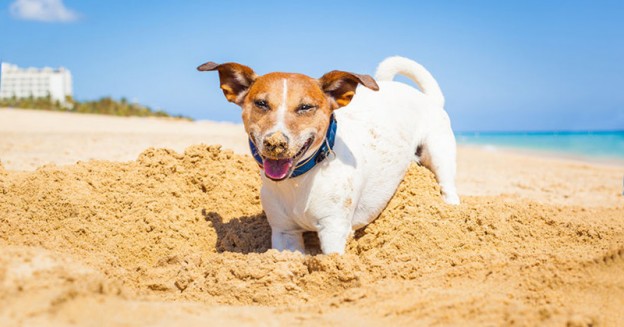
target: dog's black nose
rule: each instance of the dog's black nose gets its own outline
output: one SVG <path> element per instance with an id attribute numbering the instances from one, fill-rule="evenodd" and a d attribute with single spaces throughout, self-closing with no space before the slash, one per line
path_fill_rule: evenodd
<path id="1" fill-rule="evenodd" d="M 279 156 L 283 154 L 288 151 L 289 138 L 281 132 L 279 131 L 270 134 L 265 137 L 263 141 L 263 146 L 264 144 L 265 151 L 275 156 Z"/>

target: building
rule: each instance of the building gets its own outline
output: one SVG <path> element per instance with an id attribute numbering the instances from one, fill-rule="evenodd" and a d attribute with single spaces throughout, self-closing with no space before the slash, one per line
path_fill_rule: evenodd
<path id="1" fill-rule="evenodd" d="M 19 98 L 28 97 L 43 97 L 50 96 L 52 100 L 64 103 L 67 96 L 72 96 L 72 79 L 70 71 L 62 67 L 55 69 L 47 67 L 39 69 L 30 67 L 28 68 L 23 68 L 7 63 L 1 63 L 0 76 L 0 98 L 10 98 L 15 97 Z"/>

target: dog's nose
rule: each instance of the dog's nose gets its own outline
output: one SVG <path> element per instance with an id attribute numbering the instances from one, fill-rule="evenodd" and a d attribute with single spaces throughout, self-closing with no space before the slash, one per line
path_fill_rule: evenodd
<path id="1" fill-rule="evenodd" d="M 283 154 L 287 151 L 288 147 L 289 141 L 288 137 L 281 132 L 279 131 L 269 134 L 265 137 L 263 142 L 266 152 L 270 153 L 273 155 L 278 156 Z"/>

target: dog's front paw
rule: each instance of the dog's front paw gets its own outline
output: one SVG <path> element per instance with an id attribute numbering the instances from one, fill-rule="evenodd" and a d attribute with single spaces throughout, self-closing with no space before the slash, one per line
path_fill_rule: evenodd
<path id="1" fill-rule="evenodd" d="M 458 205 L 460 204 L 460 200 L 459 196 L 455 193 L 449 194 L 448 193 L 442 195 L 444 201 L 448 204 L 454 205 Z"/>

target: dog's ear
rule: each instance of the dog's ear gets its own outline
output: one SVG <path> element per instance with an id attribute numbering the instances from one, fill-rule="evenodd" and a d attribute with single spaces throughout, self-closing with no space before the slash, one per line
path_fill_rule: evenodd
<path id="1" fill-rule="evenodd" d="M 361 84 L 370 89 L 377 91 L 379 88 L 375 80 L 370 75 L 363 75 L 340 71 L 335 70 L 325 74 L 319 80 L 321 89 L 336 103 L 332 104 L 334 110 L 335 109 L 348 105 L 353 97 L 358 84 Z"/>
<path id="2" fill-rule="evenodd" d="M 220 87 L 228 101 L 241 105 L 243 100 L 249 89 L 249 88 L 256 78 L 257 76 L 253 70 L 247 66 L 236 63 L 231 63 L 217 64 L 213 62 L 207 62 L 197 67 L 197 70 L 202 71 L 211 71 L 218 70 L 220 81 Z"/>

